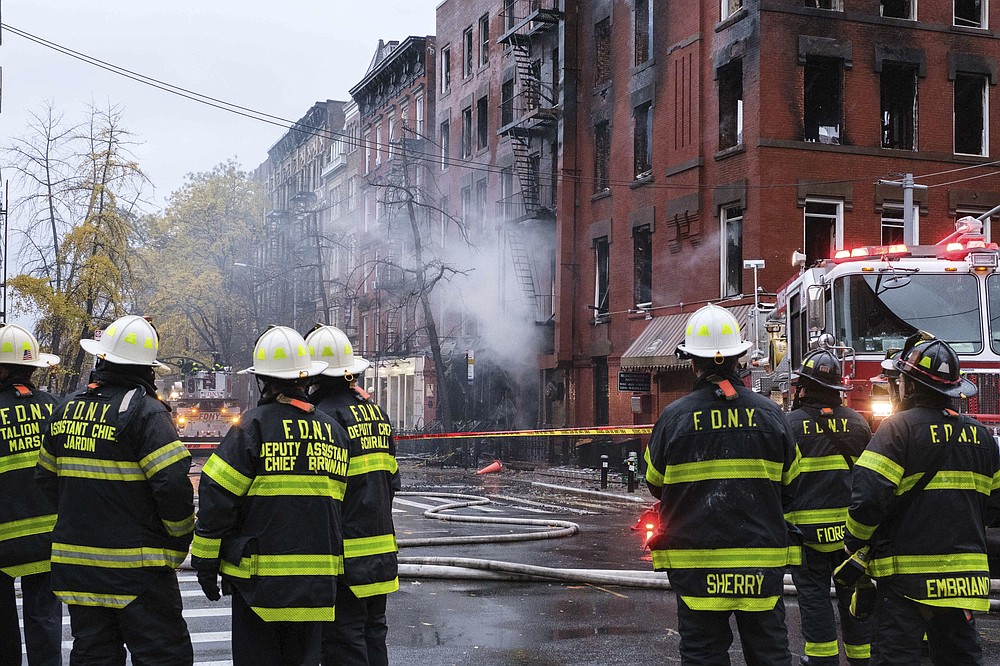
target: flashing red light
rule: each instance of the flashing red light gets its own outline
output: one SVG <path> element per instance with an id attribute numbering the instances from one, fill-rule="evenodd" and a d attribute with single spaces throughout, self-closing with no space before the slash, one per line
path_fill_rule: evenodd
<path id="1" fill-rule="evenodd" d="M 890 254 L 900 254 L 908 252 L 907 246 L 903 244 L 898 244 L 894 245 L 889 245 L 887 253 Z"/>
<path id="2" fill-rule="evenodd" d="M 962 252 L 965 248 L 962 243 L 958 242 L 947 243 L 946 252 Z"/>
<path id="3" fill-rule="evenodd" d="M 869 256 L 869 251 L 867 247 L 862 247 L 858 248 L 851 249 L 850 255 L 852 258 Z"/>
<path id="4" fill-rule="evenodd" d="M 843 259 L 850 258 L 851 254 L 850 250 L 840 250 L 835 253 L 834 259 Z"/>

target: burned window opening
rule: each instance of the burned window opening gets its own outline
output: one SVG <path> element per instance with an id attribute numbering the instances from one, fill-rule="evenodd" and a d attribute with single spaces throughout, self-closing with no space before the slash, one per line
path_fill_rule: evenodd
<path id="1" fill-rule="evenodd" d="M 734 296 L 742 293 L 743 259 L 743 209 L 738 206 L 730 206 L 722 209 L 722 291 L 721 296 Z"/>
<path id="2" fill-rule="evenodd" d="M 810 8 L 837 11 L 843 11 L 843 6 L 841 0 L 804 0 L 804 6 Z"/>
<path id="3" fill-rule="evenodd" d="M 842 100 L 843 72 L 842 61 L 838 59 L 818 57 L 808 57 L 804 70 L 804 140 L 809 141 L 837 145 L 841 144 Z"/>
<path id="4" fill-rule="evenodd" d="M 807 200 L 805 204 L 804 221 L 804 250 L 807 258 L 806 265 L 811 265 L 822 259 L 833 257 L 834 253 L 839 247 L 838 231 L 842 224 L 840 219 L 841 213 L 841 204 L 837 202 L 827 201 Z"/>
<path id="5" fill-rule="evenodd" d="M 880 12 L 883 17 L 911 20 L 915 18 L 913 11 L 913 4 L 915 0 L 881 0 L 880 5 Z"/>
<path id="6" fill-rule="evenodd" d="M 606 236 L 596 239 L 594 243 L 595 251 L 595 299 L 594 306 L 595 316 L 605 315 L 609 314 L 609 296 L 610 262 L 609 241 Z"/>
<path id="7" fill-rule="evenodd" d="M 597 124 L 594 130 L 595 134 L 594 187 L 594 193 L 601 193 L 609 188 L 610 172 L 610 148 L 611 148 L 609 123 L 606 120 Z"/>
<path id="8" fill-rule="evenodd" d="M 634 21 L 635 49 L 634 65 L 642 65 L 651 59 L 653 28 L 653 13 L 650 6 L 652 0 L 636 0 Z"/>
<path id="9" fill-rule="evenodd" d="M 917 69 L 913 64 L 887 62 L 883 64 L 880 83 L 881 95 L 882 148 L 916 150 L 917 114 Z"/>
<path id="10" fill-rule="evenodd" d="M 719 111 L 719 149 L 722 150 L 742 144 L 743 118 L 743 90 L 742 59 L 737 59 L 718 69 Z"/>
<path id="11" fill-rule="evenodd" d="M 595 86 L 599 86 L 611 81 L 611 51 L 612 47 L 611 40 L 611 31 L 610 18 L 606 18 L 596 23 L 595 28 L 594 50 L 595 58 Z"/>
<path id="12" fill-rule="evenodd" d="M 986 78 L 980 75 L 958 73 L 954 83 L 954 153 L 977 155 L 984 155 L 986 143 Z"/>
<path id="13" fill-rule="evenodd" d="M 651 290 L 652 286 L 652 239 L 650 226 L 646 225 L 635 229 L 633 233 L 634 255 L 634 301 L 636 306 L 650 306 L 652 302 Z"/>
<path id="14" fill-rule="evenodd" d="M 650 175 L 652 170 L 651 160 L 652 152 L 652 105 L 648 102 L 634 109 L 634 178 L 639 179 Z"/>

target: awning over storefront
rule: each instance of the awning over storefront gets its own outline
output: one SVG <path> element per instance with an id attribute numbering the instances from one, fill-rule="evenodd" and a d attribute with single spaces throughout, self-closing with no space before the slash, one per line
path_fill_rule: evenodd
<path id="1" fill-rule="evenodd" d="M 675 356 L 676 347 L 684 341 L 686 323 L 691 313 L 684 313 L 657 317 L 650 321 L 646 328 L 621 356 L 620 363 L 622 369 L 648 369 L 661 370 L 685 367 L 688 363 Z M 745 337 L 746 334 L 747 317 L 754 305 L 740 305 L 728 308 L 738 321 Z"/>

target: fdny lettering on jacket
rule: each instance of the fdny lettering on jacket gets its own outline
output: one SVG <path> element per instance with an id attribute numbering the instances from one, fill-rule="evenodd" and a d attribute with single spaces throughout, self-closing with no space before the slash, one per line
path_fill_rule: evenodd
<path id="1" fill-rule="evenodd" d="M 389 450 L 389 442 L 388 438 L 392 433 L 391 425 L 385 422 L 386 418 L 378 405 L 367 403 L 348 406 L 356 423 L 347 427 L 348 436 L 353 440 L 357 441 L 363 450 L 380 449 Z"/>
<path id="2" fill-rule="evenodd" d="M 806 420 L 802 421 L 802 434 L 806 435 L 830 433 L 845 434 L 851 432 L 848 418 L 829 418 L 821 420 Z"/>
<path id="3" fill-rule="evenodd" d="M 761 595 L 764 576 L 759 574 L 742 574 L 728 573 L 726 574 L 707 574 L 706 579 L 706 592 L 710 595 Z"/>
<path id="4" fill-rule="evenodd" d="M 932 443 L 936 444 L 950 442 L 955 431 L 955 425 L 948 423 L 941 424 L 932 424 L 928 426 L 930 433 Z M 961 443 L 967 443 L 980 444 L 978 437 L 979 432 L 974 426 L 968 425 L 959 427 L 956 442 Z"/>
<path id="5" fill-rule="evenodd" d="M 726 409 L 697 410 L 691 413 L 695 432 L 707 429 L 713 430 L 736 429 L 759 426 L 755 418 L 756 408 L 730 408 Z"/>
<path id="6" fill-rule="evenodd" d="M 50 431 L 53 436 L 66 434 L 62 448 L 87 452 L 95 452 L 98 441 L 115 442 L 116 438 L 116 427 L 105 422 L 111 405 L 90 401 L 83 401 L 71 400 L 66 405 L 60 418 L 51 425 Z"/>
<path id="7" fill-rule="evenodd" d="M 53 408 L 52 404 L 38 404 L 16 405 L 12 408 L 8 407 L 0 408 L 0 438 L 7 443 L 9 453 L 21 452 L 38 449 L 41 443 L 40 428 L 40 421 L 52 413 Z"/>
<path id="8" fill-rule="evenodd" d="M 346 476 L 348 455 L 347 449 L 335 444 L 336 440 L 331 424 L 318 421 L 282 419 L 283 434 L 288 441 L 262 443 L 260 456 L 266 472 L 281 472 L 294 470 L 300 454 L 306 455 L 308 471 L 329 473 L 333 475 Z"/>

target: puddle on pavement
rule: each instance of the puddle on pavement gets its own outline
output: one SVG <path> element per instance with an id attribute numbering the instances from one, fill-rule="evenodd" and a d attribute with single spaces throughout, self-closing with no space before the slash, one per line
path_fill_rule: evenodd
<path id="1" fill-rule="evenodd" d="M 589 627 L 567 628 L 560 628 L 550 631 L 549 635 L 552 640 L 562 640 L 582 638 L 601 635 L 631 635 L 649 633 L 645 630 L 634 627 L 619 626 L 609 627 L 605 627 Z"/>

